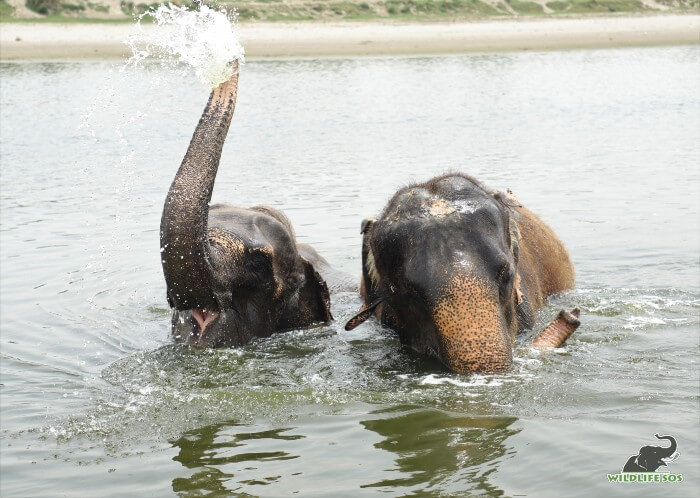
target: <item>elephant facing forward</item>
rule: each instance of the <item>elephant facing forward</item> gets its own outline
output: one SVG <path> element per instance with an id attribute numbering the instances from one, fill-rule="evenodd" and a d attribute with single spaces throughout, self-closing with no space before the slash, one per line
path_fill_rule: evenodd
<path id="1" fill-rule="evenodd" d="M 397 331 L 401 341 L 419 352 L 434 356 L 454 372 L 496 372 L 508 368 L 512 361 L 512 347 L 517 333 L 533 326 L 536 312 L 544 304 L 546 297 L 574 287 L 574 270 L 567 251 L 555 233 L 535 215 L 517 202 L 513 196 L 489 189 L 473 178 L 462 174 L 449 174 L 401 189 L 390 200 L 378 218 L 365 220 L 362 225 L 363 240 L 362 255 L 363 271 L 361 289 L 364 304 L 359 313 L 348 322 L 346 329 L 350 330 L 374 313 L 383 324 Z"/>

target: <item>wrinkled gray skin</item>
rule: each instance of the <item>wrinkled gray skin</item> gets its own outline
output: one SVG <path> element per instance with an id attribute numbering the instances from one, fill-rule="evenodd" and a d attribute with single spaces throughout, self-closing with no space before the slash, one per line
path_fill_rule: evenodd
<path id="1" fill-rule="evenodd" d="M 223 146 L 234 111 L 237 93 L 238 71 L 236 66 L 235 76 L 213 90 L 165 201 L 160 227 L 162 264 L 167 287 L 168 302 L 173 309 L 172 332 L 175 341 L 209 347 L 242 345 L 254 337 L 264 337 L 276 332 L 326 323 L 331 320 L 329 287 L 322 273 L 333 279 L 329 284 L 336 290 L 353 287 L 341 272 L 333 271 L 325 260 L 309 246 L 297 243 L 291 223 L 281 212 L 266 206 L 242 208 L 221 204 L 209 206 Z"/>

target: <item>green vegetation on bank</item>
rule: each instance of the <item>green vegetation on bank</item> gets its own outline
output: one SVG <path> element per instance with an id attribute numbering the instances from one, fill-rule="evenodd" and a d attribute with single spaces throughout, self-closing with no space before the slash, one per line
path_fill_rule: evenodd
<path id="1" fill-rule="evenodd" d="M 207 2 L 210 6 L 232 10 L 235 6 L 241 21 L 309 21 L 316 20 L 331 21 L 354 20 L 463 20 L 496 17 L 544 16 L 616 13 L 700 12 L 700 0 L 353 0 L 216 0 Z M 139 15 L 161 4 L 136 0 L 0 0 L 0 21 L 40 21 L 63 22 L 131 21 L 134 15 Z M 196 7 L 195 3 L 189 0 L 175 0 L 176 4 Z"/>
<path id="2" fill-rule="evenodd" d="M 8 4 L 5 0 L 0 0 L 0 19 L 11 18 L 14 12 L 14 8 Z"/>

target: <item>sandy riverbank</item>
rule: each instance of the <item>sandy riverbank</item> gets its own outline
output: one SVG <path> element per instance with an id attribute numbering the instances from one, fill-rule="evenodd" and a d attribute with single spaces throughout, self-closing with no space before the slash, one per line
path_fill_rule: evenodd
<path id="1" fill-rule="evenodd" d="M 299 23 L 241 24 L 241 36 L 249 57 L 318 56 L 401 54 L 435 54 L 519 50 L 536 50 L 682 44 L 700 43 L 700 15 L 661 15 L 653 16 L 565 18 L 443 23 Z M 92 24 L 4 23 L 0 26 L 0 60 L 42 60 L 100 58 L 118 58 L 130 55 L 128 49 L 122 42 L 134 28 L 131 24 Z"/>

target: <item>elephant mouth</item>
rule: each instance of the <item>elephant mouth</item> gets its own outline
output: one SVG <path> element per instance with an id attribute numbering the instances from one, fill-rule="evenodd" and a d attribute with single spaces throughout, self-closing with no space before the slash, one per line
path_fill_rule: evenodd
<path id="1" fill-rule="evenodd" d="M 197 324 L 197 329 L 194 333 L 193 342 L 198 345 L 204 345 L 205 337 L 207 330 L 211 324 L 217 320 L 221 312 L 195 308 L 196 309 L 192 309 L 192 316 L 195 320 Z"/>

